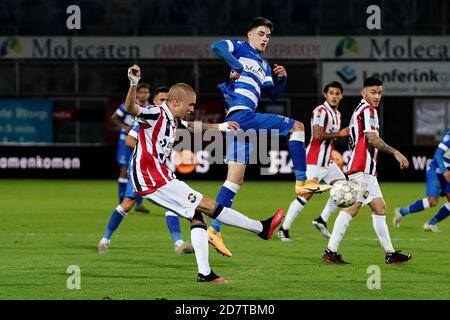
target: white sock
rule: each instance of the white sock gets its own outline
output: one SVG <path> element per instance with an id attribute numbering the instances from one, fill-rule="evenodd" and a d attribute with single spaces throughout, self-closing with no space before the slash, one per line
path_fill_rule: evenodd
<path id="1" fill-rule="evenodd" d="M 335 221 L 331 237 L 330 236 L 329 242 L 327 248 L 333 252 L 337 252 L 339 245 L 342 240 L 349 225 L 352 219 L 351 215 L 344 211 L 340 211 Z"/>
<path id="2" fill-rule="evenodd" d="M 372 216 L 373 224 L 374 229 L 381 244 L 381 245 L 385 251 L 386 252 L 395 252 L 395 251 L 392 245 L 389 233 L 388 227 L 386 223 L 386 216 L 384 215 L 377 215 L 373 214 Z"/>
<path id="3" fill-rule="evenodd" d="M 308 201 L 304 198 L 299 196 L 297 198 L 293 200 L 289 207 L 288 211 L 282 225 L 283 230 L 289 230 L 295 220 L 303 209 L 307 202 Z"/>
<path id="4" fill-rule="evenodd" d="M 109 244 L 110 243 L 110 239 L 107 239 L 103 237 L 100 242 L 103 244 Z"/>
<path id="5" fill-rule="evenodd" d="M 177 240 L 174 244 L 174 246 L 178 247 L 179 246 L 183 245 L 184 243 L 185 242 L 181 239 L 179 240 Z"/>
<path id="6" fill-rule="evenodd" d="M 198 267 L 198 272 L 206 276 L 210 274 L 211 270 L 209 263 L 208 236 L 205 225 L 195 225 L 191 227 L 191 241 L 194 251 Z"/>
<path id="7" fill-rule="evenodd" d="M 171 211 L 166 211 L 165 214 L 165 216 L 173 216 L 177 217 L 179 216 Z"/>
<path id="8" fill-rule="evenodd" d="M 251 219 L 235 210 L 228 208 L 224 207 L 222 211 L 218 215 L 215 219 L 225 224 L 236 227 L 251 231 L 258 234 L 258 233 L 262 232 L 263 228 L 262 223 L 259 221 Z"/>
<path id="9" fill-rule="evenodd" d="M 329 198 L 320 216 L 324 222 L 327 222 L 331 216 L 338 208 L 333 202 L 331 199 L 332 198 Z"/>

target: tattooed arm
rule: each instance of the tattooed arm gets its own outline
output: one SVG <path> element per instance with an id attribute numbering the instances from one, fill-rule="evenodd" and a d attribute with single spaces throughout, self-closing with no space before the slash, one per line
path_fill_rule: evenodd
<path id="1" fill-rule="evenodd" d="M 409 164 L 408 160 L 402 155 L 399 151 L 385 143 L 375 132 L 368 132 L 365 134 L 369 144 L 370 145 L 375 148 L 382 152 L 387 153 L 394 156 L 397 161 L 399 162 L 400 166 L 401 169 L 405 169 L 408 168 Z"/>

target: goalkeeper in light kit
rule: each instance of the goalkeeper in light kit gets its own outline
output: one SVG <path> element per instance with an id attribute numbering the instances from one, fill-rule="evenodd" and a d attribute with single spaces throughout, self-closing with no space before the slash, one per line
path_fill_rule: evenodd
<path id="1" fill-rule="evenodd" d="M 382 80 L 370 77 L 365 80 L 361 94 L 363 98 L 354 111 L 350 123 L 350 146 L 352 150 L 347 172 L 350 181 L 356 182 L 361 187 L 357 202 L 350 207 L 341 210 L 334 224 L 333 230 L 326 249 L 321 257 L 324 262 L 332 264 L 343 264 L 347 263 L 337 251 L 340 243 L 351 221 L 358 213 L 362 205 L 369 205 L 373 212 L 372 217 L 373 227 L 385 252 L 385 263 L 394 264 L 406 262 L 411 259 L 411 255 L 405 255 L 398 251 L 394 250 L 390 237 L 388 227 L 386 223 L 386 206 L 376 176 L 376 166 L 378 151 L 384 152 L 394 156 L 399 163 L 402 170 L 408 168 L 409 162 L 399 151 L 386 144 L 379 136 L 379 123 L 377 111 L 382 95 Z"/>

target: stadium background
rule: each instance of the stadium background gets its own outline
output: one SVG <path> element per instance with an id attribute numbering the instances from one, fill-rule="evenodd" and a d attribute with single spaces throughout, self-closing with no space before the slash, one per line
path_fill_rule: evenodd
<path id="1" fill-rule="evenodd" d="M 356 90 L 361 86 L 364 69 L 385 72 L 389 78 L 393 72 L 443 72 L 436 78 L 409 80 L 397 76 L 393 81 L 385 78 L 385 98 L 380 113 L 383 138 L 406 154 L 413 165 L 407 172 L 400 173 L 394 160 L 381 156 L 380 180 L 423 180 L 426 159 L 431 157 L 440 136 L 450 124 L 450 69 L 448 65 L 450 54 L 450 4 L 443 0 L 424 1 L 294 0 L 265 1 L 261 0 L 159 1 L 92 0 L 88 1 L 26 1 L 0 0 L 0 177 L 117 178 L 115 151 L 117 136 L 109 121 L 111 115 L 125 97 L 128 84 L 124 69 L 136 62 L 143 68 L 143 81 L 154 87 L 182 81 L 191 84 L 199 93 L 199 107 L 195 114 L 195 120 L 222 121 L 223 115 L 216 85 L 226 80 L 229 70 L 223 62 L 215 58 L 207 47 L 214 39 L 243 37 L 250 18 L 261 15 L 273 20 L 275 27 L 267 55 L 272 63 L 282 64 L 287 68 L 289 80 L 285 94 L 276 104 L 264 99 L 259 110 L 285 114 L 305 123 L 309 139 L 309 117 L 314 107 L 322 101 L 322 84 L 333 79 L 344 83 L 345 97 L 340 107 L 344 124 L 348 123 L 352 110 L 359 99 Z M 75 3 L 81 7 L 81 30 L 68 30 L 66 26 L 66 7 Z M 381 7 L 381 30 L 368 30 L 366 8 L 374 3 Z M 191 173 L 187 178 L 225 178 L 225 168 L 212 166 L 207 173 Z M 267 179 L 291 179 L 291 174 L 277 174 Z M 247 178 L 259 179 L 258 170 L 250 169 Z M 52 166 L 47 157 L 63 160 Z M 345 149 L 345 143 L 337 142 L 340 148 Z"/>
<path id="2" fill-rule="evenodd" d="M 225 299 L 239 301 L 250 299 L 278 300 L 283 299 L 450 299 L 449 221 L 438 224 L 443 233 L 423 232 L 422 225 L 437 212 L 439 206 L 408 217 L 399 229 L 390 227 L 394 208 L 404 206 L 424 196 L 426 159 L 432 157 L 439 137 L 450 124 L 450 4 L 445 0 L 394 0 L 376 1 L 346 0 L 146 0 L 0 0 L 0 195 L 6 206 L 0 215 L 0 299 L 130 299 L 185 300 Z M 373 231 L 370 211 L 366 206 L 353 222 L 339 250 L 352 264 L 345 266 L 326 266 L 319 259 L 327 243 L 311 224 L 328 200 L 326 195 L 315 197 L 302 212 L 291 231 L 292 242 L 280 242 L 275 235 L 271 241 L 261 242 L 253 235 L 234 228 L 224 227 L 224 238 L 234 257 L 226 258 L 210 250 L 210 260 L 214 270 L 233 282 L 230 286 L 205 286 L 195 282 L 196 268 L 193 255 L 176 255 L 165 224 L 163 210 L 146 202 L 150 215 L 132 211 L 116 233 L 109 254 L 99 255 L 96 248 L 112 210 L 117 206 L 116 132 L 110 124 L 110 115 L 124 98 L 129 85 L 125 71 L 133 62 L 143 66 L 143 80 L 154 87 L 184 81 L 195 87 L 200 97 L 196 120 L 219 121 L 224 118 L 215 85 L 227 79 L 229 69 L 206 48 L 215 39 L 243 37 L 249 20 L 261 14 L 274 22 L 275 28 L 267 54 L 271 62 L 285 65 L 289 76 L 286 93 L 278 103 L 262 100 L 261 110 L 287 114 L 306 123 L 308 139 L 310 111 L 321 101 L 322 82 L 339 79 L 345 86 L 345 96 L 340 108 L 345 124 L 359 98 L 355 91 L 361 84 L 364 71 L 377 71 L 397 76 L 395 83 L 384 78 L 386 92 L 380 113 L 383 139 L 408 155 L 411 169 L 400 171 L 392 158 L 381 154 L 379 170 L 382 191 L 388 206 L 389 229 L 395 248 L 413 254 L 413 262 L 399 266 L 385 265 L 383 252 Z M 246 179 L 286 181 L 245 181 L 232 207 L 256 219 L 263 219 L 281 206 L 286 208 L 295 197 L 290 173 L 261 177 L 255 164 L 246 173 Z M 211 166 L 208 174 L 177 175 L 197 190 L 214 198 L 225 177 L 225 166 Z M 367 7 L 373 3 L 381 7 L 381 30 L 366 29 Z M 68 30 L 66 8 L 74 3 L 81 7 L 81 30 Z M 376 265 L 381 271 L 381 290 L 368 288 L 368 268 Z M 69 288 L 70 266 L 79 266 L 81 271 L 81 290 Z M 429 81 L 408 80 L 402 73 L 425 73 Z M 189 223 L 181 221 L 184 240 L 189 240 Z M 384 312 L 386 308 L 370 308 Z"/>

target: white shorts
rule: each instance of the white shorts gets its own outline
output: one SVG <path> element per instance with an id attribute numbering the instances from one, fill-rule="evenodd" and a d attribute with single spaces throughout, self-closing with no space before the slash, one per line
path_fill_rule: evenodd
<path id="1" fill-rule="evenodd" d="M 372 175 L 361 172 L 360 172 L 349 175 L 349 180 L 357 182 L 361 189 L 359 193 L 358 192 L 358 197 L 357 202 L 361 202 L 364 205 L 371 203 L 374 199 L 379 198 L 383 198 L 383 196 L 376 177 Z"/>
<path id="2" fill-rule="evenodd" d="M 334 163 L 331 163 L 328 167 L 324 167 L 316 165 L 307 165 L 307 170 L 306 174 L 308 179 L 313 179 L 311 178 L 317 177 L 319 182 L 323 181 L 328 184 L 329 184 L 334 181 L 339 180 L 346 180 L 346 178 L 344 174 L 340 168 Z"/>
<path id="3" fill-rule="evenodd" d="M 160 206 L 177 214 L 185 218 L 190 219 L 194 218 L 195 210 L 201 201 L 203 196 L 202 194 L 194 190 L 185 183 L 177 179 L 176 178 L 154 192 L 143 196 L 144 198 L 149 200 Z"/>

